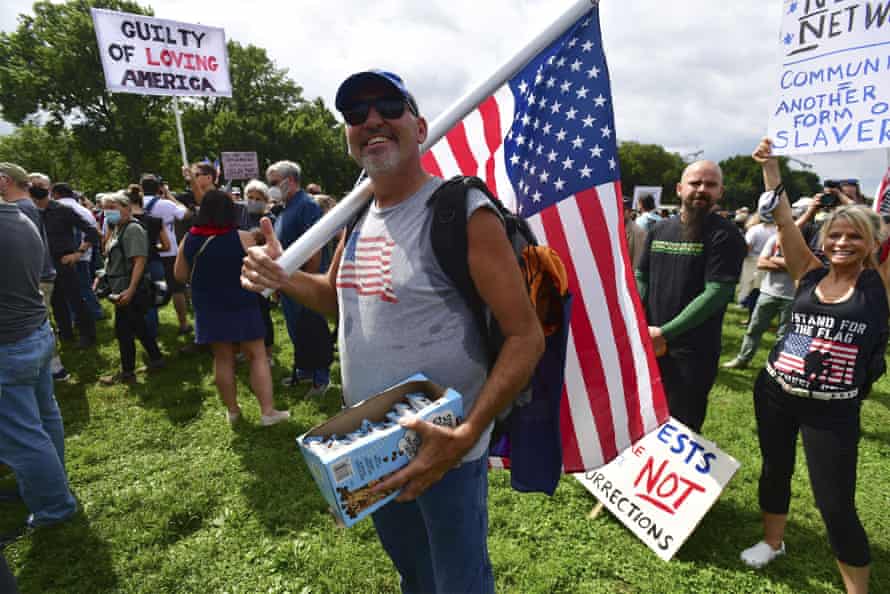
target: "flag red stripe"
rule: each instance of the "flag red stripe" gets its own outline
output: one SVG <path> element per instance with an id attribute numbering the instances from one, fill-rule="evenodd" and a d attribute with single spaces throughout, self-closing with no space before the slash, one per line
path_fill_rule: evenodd
<path id="1" fill-rule="evenodd" d="M 495 176 L 495 155 L 502 142 L 500 115 L 495 97 L 491 96 L 480 104 L 478 109 L 482 118 L 485 138 L 490 155 L 486 162 L 485 169 L 485 182 L 494 195 L 498 195 Z"/>
<path id="2" fill-rule="evenodd" d="M 640 380 L 651 383 L 652 397 L 656 420 L 659 425 L 668 419 L 669 411 L 658 371 L 658 365 L 649 335 L 644 308 L 638 292 L 634 290 L 629 291 L 633 303 L 634 313 L 638 321 L 639 339 L 643 346 L 646 354 L 649 376 Z M 628 249 L 627 242 L 622 240 L 620 244 L 625 265 L 626 278 L 635 279 L 633 267 Z M 616 196 L 622 201 L 623 194 L 620 179 L 614 182 Z M 644 433 L 638 435 L 631 433 L 631 440 L 635 441 L 642 437 Z"/>
<path id="3" fill-rule="evenodd" d="M 587 389 L 587 400 L 591 407 L 597 430 L 603 458 L 608 461 L 617 455 L 614 422 L 609 404 L 608 391 L 601 360 L 590 321 L 584 303 L 584 297 L 575 269 L 567 239 L 556 206 L 542 210 L 540 214 L 550 247 L 559 253 L 564 263 L 569 280 L 569 286 L 574 295 L 572 316 L 570 323 L 584 382 Z M 584 471 L 583 467 L 574 470 L 566 463 L 566 468 L 573 471 Z M 564 401 L 564 408 L 569 409 L 568 401 Z"/>
<path id="4" fill-rule="evenodd" d="M 430 174 L 440 178 L 444 177 L 443 173 L 431 149 L 423 154 L 421 159 L 422 167 Z"/>
<path id="5" fill-rule="evenodd" d="M 584 464 L 577 438 L 573 420 L 569 406 L 567 405 L 568 395 L 566 387 L 564 382 L 561 393 L 560 420 L 560 437 L 563 453 L 563 466 L 566 472 L 579 472 L 585 470 L 585 464 Z"/>
<path id="6" fill-rule="evenodd" d="M 478 164 L 470 149 L 470 147 L 463 120 L 453 127 L 445 137 L 462 175 L 476 175 L 478 170 Z"/>
<path id="7" fill-rule="evenodd" d="M 603 210 L 602 199 L 595 187 L 577 194 L 576 201 L 601 281 L 618 355 L 628 418 L 628 431 L 631 436 L 642 435 L 643 426 L 640 408 L 639 392 L 630 340 L 623 318 L 619 302 L 614 265 L 613 242 Z M 622 212 L 622 206 L 616 204 L 618 214 Z"/>

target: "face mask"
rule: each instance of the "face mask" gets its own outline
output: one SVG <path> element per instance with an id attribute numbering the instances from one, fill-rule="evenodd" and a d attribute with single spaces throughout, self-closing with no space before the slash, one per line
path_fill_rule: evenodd
<path id="1" fill-rule="evenodd" d="M 260 214 L 264 212 L 266 206 L 265 202 L 259 200 L 255 200 L 247 199 L 247 209 L 250 214 Z"/>
<path id="2" fill-rule="evenodd" d="M 29 189 L 29 194 L 33 199 L 37 200 L 41 200 L 47 198 L 49 191 L 48 189 L 40 187 L 31 186 Z"/>
<path id="3" fill-rule="evenodd" d="M 120 211 L 114 210 L 104 210 L 105 217 L 105 221 L 111 225 L 115 225 L 119 223 L 121 219 L 121 215 Z"/>
<path id="4" fill-rule="evenodd" d="M 274 186 L 269 189 L 268 195 L 271 201 L 276 202 L 280 202 L 282 199 L 282 194 L 281 190 L 278 186 Z"/>

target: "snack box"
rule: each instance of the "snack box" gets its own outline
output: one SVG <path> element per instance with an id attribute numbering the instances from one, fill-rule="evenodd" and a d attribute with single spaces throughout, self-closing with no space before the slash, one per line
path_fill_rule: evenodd
<path id="1" fill-rule="evenodd" d="M 416 403 L 425 399 L 412 397 L 415 404 L 410 413 L 437 425 L 456 427 L 463 419 L 462 396 L 453 389 L 441 387 L 421 374 L 417 374 L 384 391 L 342 411 L 327 421 L 313 428 L 297 439 L 298 446 L 322 494 L 328 503 L 338 523 L 349 527 L 396 497 L 399 491 L 384 493 L 371 493 L 370 489 L 389 475 L 408 464 L 418 450 L 421 441 L 414 431 L 406 430 L 394 421 L 395 407 L 400 403 L 411 405 L 410 396 L 422 393 L 431 402 L 418 410 Z M 342 437 L 326 446 L 323 442 L 332 436 Z M 401 405 L 399 411 L 408 410 Z"/>

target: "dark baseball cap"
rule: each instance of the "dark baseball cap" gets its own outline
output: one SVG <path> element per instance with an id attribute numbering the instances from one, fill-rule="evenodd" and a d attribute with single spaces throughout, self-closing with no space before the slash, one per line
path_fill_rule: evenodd
<path id="1" fill-rule="evenodd" d="M 389 86 L 395 93 L 405 99 L 415 116 L 420 114 L 414 97 L 406 87 L 402 78 L 397 74 L 379 69 L 373 69 L 350 75 L 340 86 L 335 97 L 335 106 L 337 110 L 342 112 L 356 103 L 356 97 L 368 84 L 376 82 L 382 82 Z"/>

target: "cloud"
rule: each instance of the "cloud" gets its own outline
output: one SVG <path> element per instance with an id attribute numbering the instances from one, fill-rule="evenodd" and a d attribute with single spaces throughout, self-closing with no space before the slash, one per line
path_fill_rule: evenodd
<path id="1" fill-rule="evenodd" d="M 303 87 L 306 98 L 322 97 L 330 107 L 338 85 L 349 73 L 381 66 L 402 74 L 427 116 L 433 118 L 494 70 L 575 0 L 404 0 L 303 0 L 299 3 L 281 0 L 216 0 L 211 11 L 204 4 L 177 0 L 150 1 L 157 17 L 224 27 L 228 38 L 266 48 L 271 59 Z M 600 9 L 604 41 L 612 80 L 617 132 L 622 139 L 660 144 L 683 153 L 703 150 L 706 157 L 717 159 L 749 152 L 764 133 L 778 75 L 778 55 L 776 48 L 782 4 L 776 0 L 754 0 L 732 3 L 698 0 L 675 2 L 631 2 L 603 0 Z M 865 178 L 864 190 L 872 192 L 887 163 L 882 150 L 851 154 L 836 154 L 802 157 L 824 175 Z M 16 27 L 16 14 L 31 10 L 31 0 L 5 0 L 0 7 L 0 30 L 10 30 Z"/>

